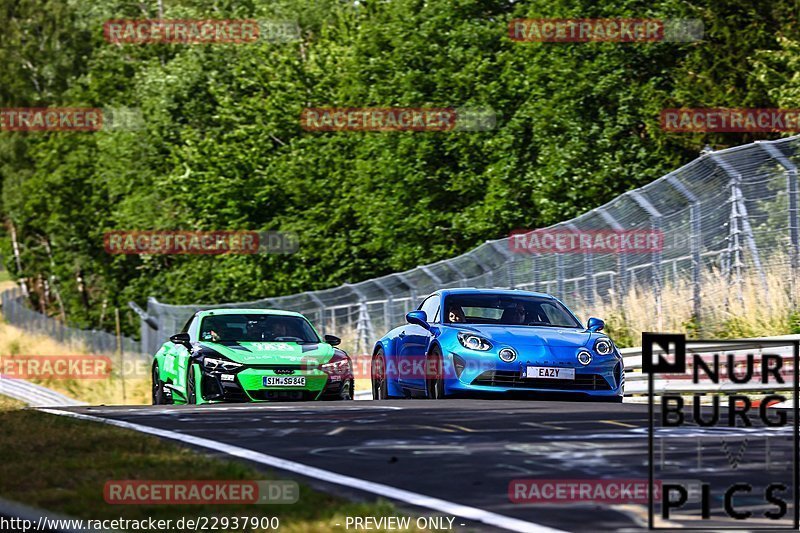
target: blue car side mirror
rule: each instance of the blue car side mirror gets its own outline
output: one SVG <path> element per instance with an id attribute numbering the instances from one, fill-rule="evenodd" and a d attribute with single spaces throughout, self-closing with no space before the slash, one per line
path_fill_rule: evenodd
<path id="1" fill-rule="evenodd" d="M 407 322 L 413 324 L 418 325 L 426 329 L 426 330 L 430 330 L 431 326 L 427 321 L 427 316 L 425 312 L 426 311 L 418 310 L 407 313 L 406 318 Z"/>
<path id="2" fill-rule="evenodd" d="M 596 332 L 600 331 L 604 328 L 605 324 L 603 320 L 599 318 L 592 317 L 588 319 L 587 328 L 589 331 Z"/>

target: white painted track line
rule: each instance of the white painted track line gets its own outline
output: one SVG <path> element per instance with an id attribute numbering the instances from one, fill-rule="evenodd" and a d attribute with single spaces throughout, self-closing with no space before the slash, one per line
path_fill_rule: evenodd
<path id="1" fill-rule="evenodd" d="M 55 415 L 102 423 L 159 437 L 179 441 L 186 444 L 206 448 L 267 466 L 284 470 L 326 482 L 345 486 L 416 506 L 430 509 L 438 512 L 463 518 L 488 525 L 513 531 L 536 533 L 565 533 L 562 531 L 538 524 L 447 501 L 378 483 L 340 474 L 236 446 L 207 439 L 118 420 L 101 418 L 57 409 L 43 408 L 40 411 Z"/>

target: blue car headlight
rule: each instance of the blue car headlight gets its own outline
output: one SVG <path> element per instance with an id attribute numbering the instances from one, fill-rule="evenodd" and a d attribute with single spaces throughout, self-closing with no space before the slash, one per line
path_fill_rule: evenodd
<path id="1" fill-rule="evenodd" d="M 604 338 L 600 338 L 595 342 L 594 347 L 595 352 L 601 355 L 610 355 L 613 351 L 613 345 L 610 339 Z"/>
<path id="2" fill-rule="evenodd" d="M 489 351 L 492 347 L 491 343 L 487 340 L 474 334 L 463 332 L 458 332 L 458 341 L 466 348 L 479 351 Z"/>

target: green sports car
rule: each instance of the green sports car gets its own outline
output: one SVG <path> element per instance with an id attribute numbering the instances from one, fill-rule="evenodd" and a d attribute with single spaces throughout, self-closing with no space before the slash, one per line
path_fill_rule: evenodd
<path id="1" fill-rule="evenodd" d="M 322 339 L 308 320 L 301 314 L 286 311 L 255 309 L 216 309 L 196 312 L 180 332 L 174 335 L 155 354 L 152 367 L 152 404 L 191 404 L 283 400 L 353 400 L 353 377 L 351 360 L 345 352 L 336 347 L 342 340 L 329 334 Z"/>

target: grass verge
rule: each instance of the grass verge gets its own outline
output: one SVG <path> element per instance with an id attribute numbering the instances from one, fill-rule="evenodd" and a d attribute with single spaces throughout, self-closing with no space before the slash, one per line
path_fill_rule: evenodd
<path id="1" fill-rule="evenodd" d="M 340 528 L 335 524 L 344 524 L 346 516 L 395 516 L 400 515 L 391 503 L 380 501 L 376 503 L 355 503 L 300 485 L 300 501 L 291 505 L 111 505 L 105 502 L 103 494 L 105 483 L 111 480 L 257 480 L 280 479 L 279 474 L 266 474 L 244 463 L 210 457 L 172 443 L 123 429 L 95 423 L 64 418 L 31 410 L 11 410 L 0 405 L 0 449 L 4 450 L 4 458 L 0 466 L 0 497 L 83 519 L 177 519 L 185 517 L 277 516 L 280 520 L 280 530 L 292 532 L 325 532 Z"/>
<path id="2" fill-rule="evenodd" d="M 15 399 L 2 395 L 0 395 L 0 412 L 24 408 L 25 404 Z"/>

